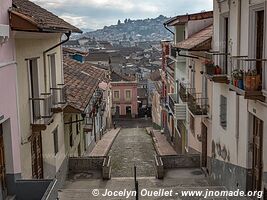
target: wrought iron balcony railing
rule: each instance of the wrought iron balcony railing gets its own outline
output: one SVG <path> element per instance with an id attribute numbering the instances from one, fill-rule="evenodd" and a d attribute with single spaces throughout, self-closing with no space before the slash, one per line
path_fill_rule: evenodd
<path id="1" fill-rule="evenodd" d="M 229 55 L 229 54 L 217 52 L 206 52 L 208 59 L 206 59 L 204 64 L 205 68 L 205 70 L 204 71 L 206 76 L 211 80 L 218 83 L 228 83 L 228 67 L 230 62 Z"/>
<path id="2" fill-rule="evenodd" d="M 31 112 L 32 113 L 31 120 L 31 124 L 34 125 L 47 125 L 51 122 L 53 114 L 52 109 L 52 95 L 49 93 L 42 93 L 40 97 L 36 97 L 30 98 Z"/>
<path id="3" fill-rule="evenodd" d="M 208 98 L 205 97 L 204 98 L 202 93 L 196 93 L 194 88 L 193 88 L 188 91 L 188 108 L 192 114 L 196 116 L 201 115 L 199 116 L 204 116 L 208 115 L 208 111 L 209 107 L 208 102 Z"/>
<path id="4" fill-rule="evenodd" d="M 62 111 L 62 107 L 63 109 L 64 107 L 67 103 L 67 87 L 63 84 L 58 84 L 58 87 L 54 88 L 51 88 L 52 96 L 53 110 L 54 111 L 56 110 L 54 109 L 59 109 L 59 111 Z"/>
<path id="5" fill-rule="evenodd" d="M 264 101 L 266 99 L 263 95 L 262 90 L 263 86 L 262 86 L 264 74 L 263 71 L 263 67 L 266 65 L 267 59 L 259 59 L 244 57 L 236 56 L 238 57 L 231 57 L 231 75 L 230 82 L 229 86 L 231 90 L 236 91 L 239 95 L 243 95 L 245 99 L 258 100 Z"/>

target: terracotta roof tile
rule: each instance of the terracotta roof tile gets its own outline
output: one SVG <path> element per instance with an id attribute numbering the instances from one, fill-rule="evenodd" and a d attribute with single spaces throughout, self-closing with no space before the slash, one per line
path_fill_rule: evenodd
<path id="1" fill-rule="evenodd" d="M 74 26 L 73 26 L 57 16 L 43 8 L 28 0 L 12 0 L 13 5 L 11 9 L 10 8 L 10 12 L 21 17 L 31 23 L 35 25 L 41 30 L 55 31 L 65 32 L 69 31 L 76 32 L 82 32 L 82 31 Z"/>
<path id="2" fill-rule="evenodd" d="M 67 89 L 67 100 L 70 106 L 71 106 L 81 111 L 84 111 L 90 100 L 94 92 L 97 88 L 100 82 L 104 79 L 105 75 L 105 71 L 97 68 L 88 63 L 81 63 L 69 58 L 65 57 L 64 58 L 63 62 L 64 68 L 64 78 Z"/>
<path id="3" fill-rule="evenodd" d="M 165 22 L 164 25 L 173 26 L 180 24 L 184 24 L 188 22 L 189 21 L 196 20 L 200 20 L 204 19 L 213 18 L 213 11 L 204 11 L 206 12 L 202 12 L 190 14 L 180 15 L 173 17 Z"/>

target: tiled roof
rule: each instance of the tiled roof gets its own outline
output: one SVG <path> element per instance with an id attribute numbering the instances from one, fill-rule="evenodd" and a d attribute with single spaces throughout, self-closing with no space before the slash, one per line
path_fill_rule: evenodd
<path id="1" fill-rule="evenodd" d="M 184 24 L 188 22 L 189 21 L 196 20 L 200 20 L 204 19 L 213 18 L 213 11 L 205 11 L 207 12 L 202 12 L 190 14 L 180 15 L 174 17 L 165 22 L 164 25 L 173 26 L 180 24 Z"/>
<path id="2" fill-rule="evenodd" d="M 63 53 L 66 54 L 66 53 L 71 54 L 78 54 L 83 56 L 87 56 L 89 53 L 90 52 L 86 52 L 74 49 L 70 48 L 63 47 Z"/>
<path id="3" fill-rule="evenodd" d="M 85 60 L 88 61 L 109 61 L 109 54 L 105 52 L 92 52 L 92 53 L 90 52 L 88 56 L 86 56 Z"/>
<path id="4" fill-rule="evenodd" d="M 150 79 L 153 81 L 157 81 L 161 80 L 161 78 L 160 71 L 158 70 L 156 70 L 150 74 Z"/>
<path id="5" fill-rule="evenodd" d="M 64 58 L 63 62 L 64 70 L 64 78 L 67 89 L 67 100 L 70 106 L 71 106 L 81 111 L 84 111 L 90 100 L 94 92 L 97 88 L 99 84 L 104 78 L 105 75 L 104 70 L 95 67 L 88 63 L 81 63 L 69 58 L 65 57 Z"/>
<path id="6" fill-rule="evenodd" d="M 120 73 L 113 71 L 112 70 L 111 76 L 111 80 L 112 82 L 127 81 L 136 81 L 136 77 L 134 76 L 126 76 Z"/>
<path id="7" fill-rule="evenodd" d="M 175 47 L 186 50 L 209 50 L 211 47 L 211 43 L 213 32 L 213 25 L 211 25 L 194 34 L 190 37 L 187 39 L 182 41 L 175 45 Z"/>
<path id="8" fill-rule="evenodd" d="M 139 99 L 143 99 L 148 97 L 147 90 L 146 88 L 137 88 L 137 95 Z"/>
<path id="9" fill-rule="evenodd" d="M 43 8 L 28 0 L 12 0 L 13 5 L 11 9 L 10 10 L 11 14 L 13 14 L 37 27 L 40 31 L 64 32 L 72 31 L 73 32 L 82 32 L 82 31 L 74 26 L 73 26 L 57 16 Z M 11 26 L 12 28 L 12 23 Z"/>

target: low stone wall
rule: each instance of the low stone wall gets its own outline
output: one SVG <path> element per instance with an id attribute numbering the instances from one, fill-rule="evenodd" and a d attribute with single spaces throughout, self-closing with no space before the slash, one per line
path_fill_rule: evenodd
<path id="1" fill-rule="evenodd" d="M 180 155 L 162 156 L 161 157 L 163 163 L 164 169 L 182 168 L 199 168 L 200 166 L 200 154 L 182 154 Z"/>
<path id="2" fill-rule="evenodd" d="M 111 177 L 111 157 L 109 156 L 107 156 L 104 160 L 102 168 L 102 176 L 104 180 L 109 180 Z"/>
<path id="3" fill-rule="evenodd" d="M 163 163 L 161 157 L 155 155 L 154 160 L 155 160 L 155 164 L 156 178 L 159 179 L 163 179 L 164 177 L 164 168 Z"/>
<path id="4" fill-rule="evenodd" d="M 72 173 L 78 173 L 85 172 L 91 170 L 102 170 L 102 167 L 105 157 L 79 157 L 75 158 L 69 158 L 69 172 Z"/>

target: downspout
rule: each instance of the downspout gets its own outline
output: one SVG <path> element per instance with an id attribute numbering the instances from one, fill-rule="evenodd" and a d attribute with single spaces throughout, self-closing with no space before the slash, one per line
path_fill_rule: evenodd
<path id="1" fill-rule="evenodd" d="M 173 35 L 175 35 L 175 33 L 171 30 L 168 28 L 166 23 L 164 23 L 164 28 L 168 31 Z"/>
<path id="2" fill-rule="evenodd" d="M 43 56 L 44 72 L 44 76 L 45 88 L 46 93 L 47 91 L 47 79 L 46 64 L 46 54 L 50 51 L 67 42 L 68 41 L 69 41 L 71 33 L 71 31 L 70 31 L 67 33 L 64 34 L 67 36 L 67 39 L 64 40 L 48 49 L 43 52 Z"/>
<path id="3" fill-rule="evenodd" d="M 239 139 L 240 131 L 239 127 L 240 119 L 240 100 L 238 95 L 236 95 L 236 139 L 237 155 L 237 164 L 238 162 L 239 145 Z M 240 55 L 241 36 L 241 0 L 238 0 L 238 19 L 237 34 L 238 38 L 237 41 L 237 55 Z"/>

